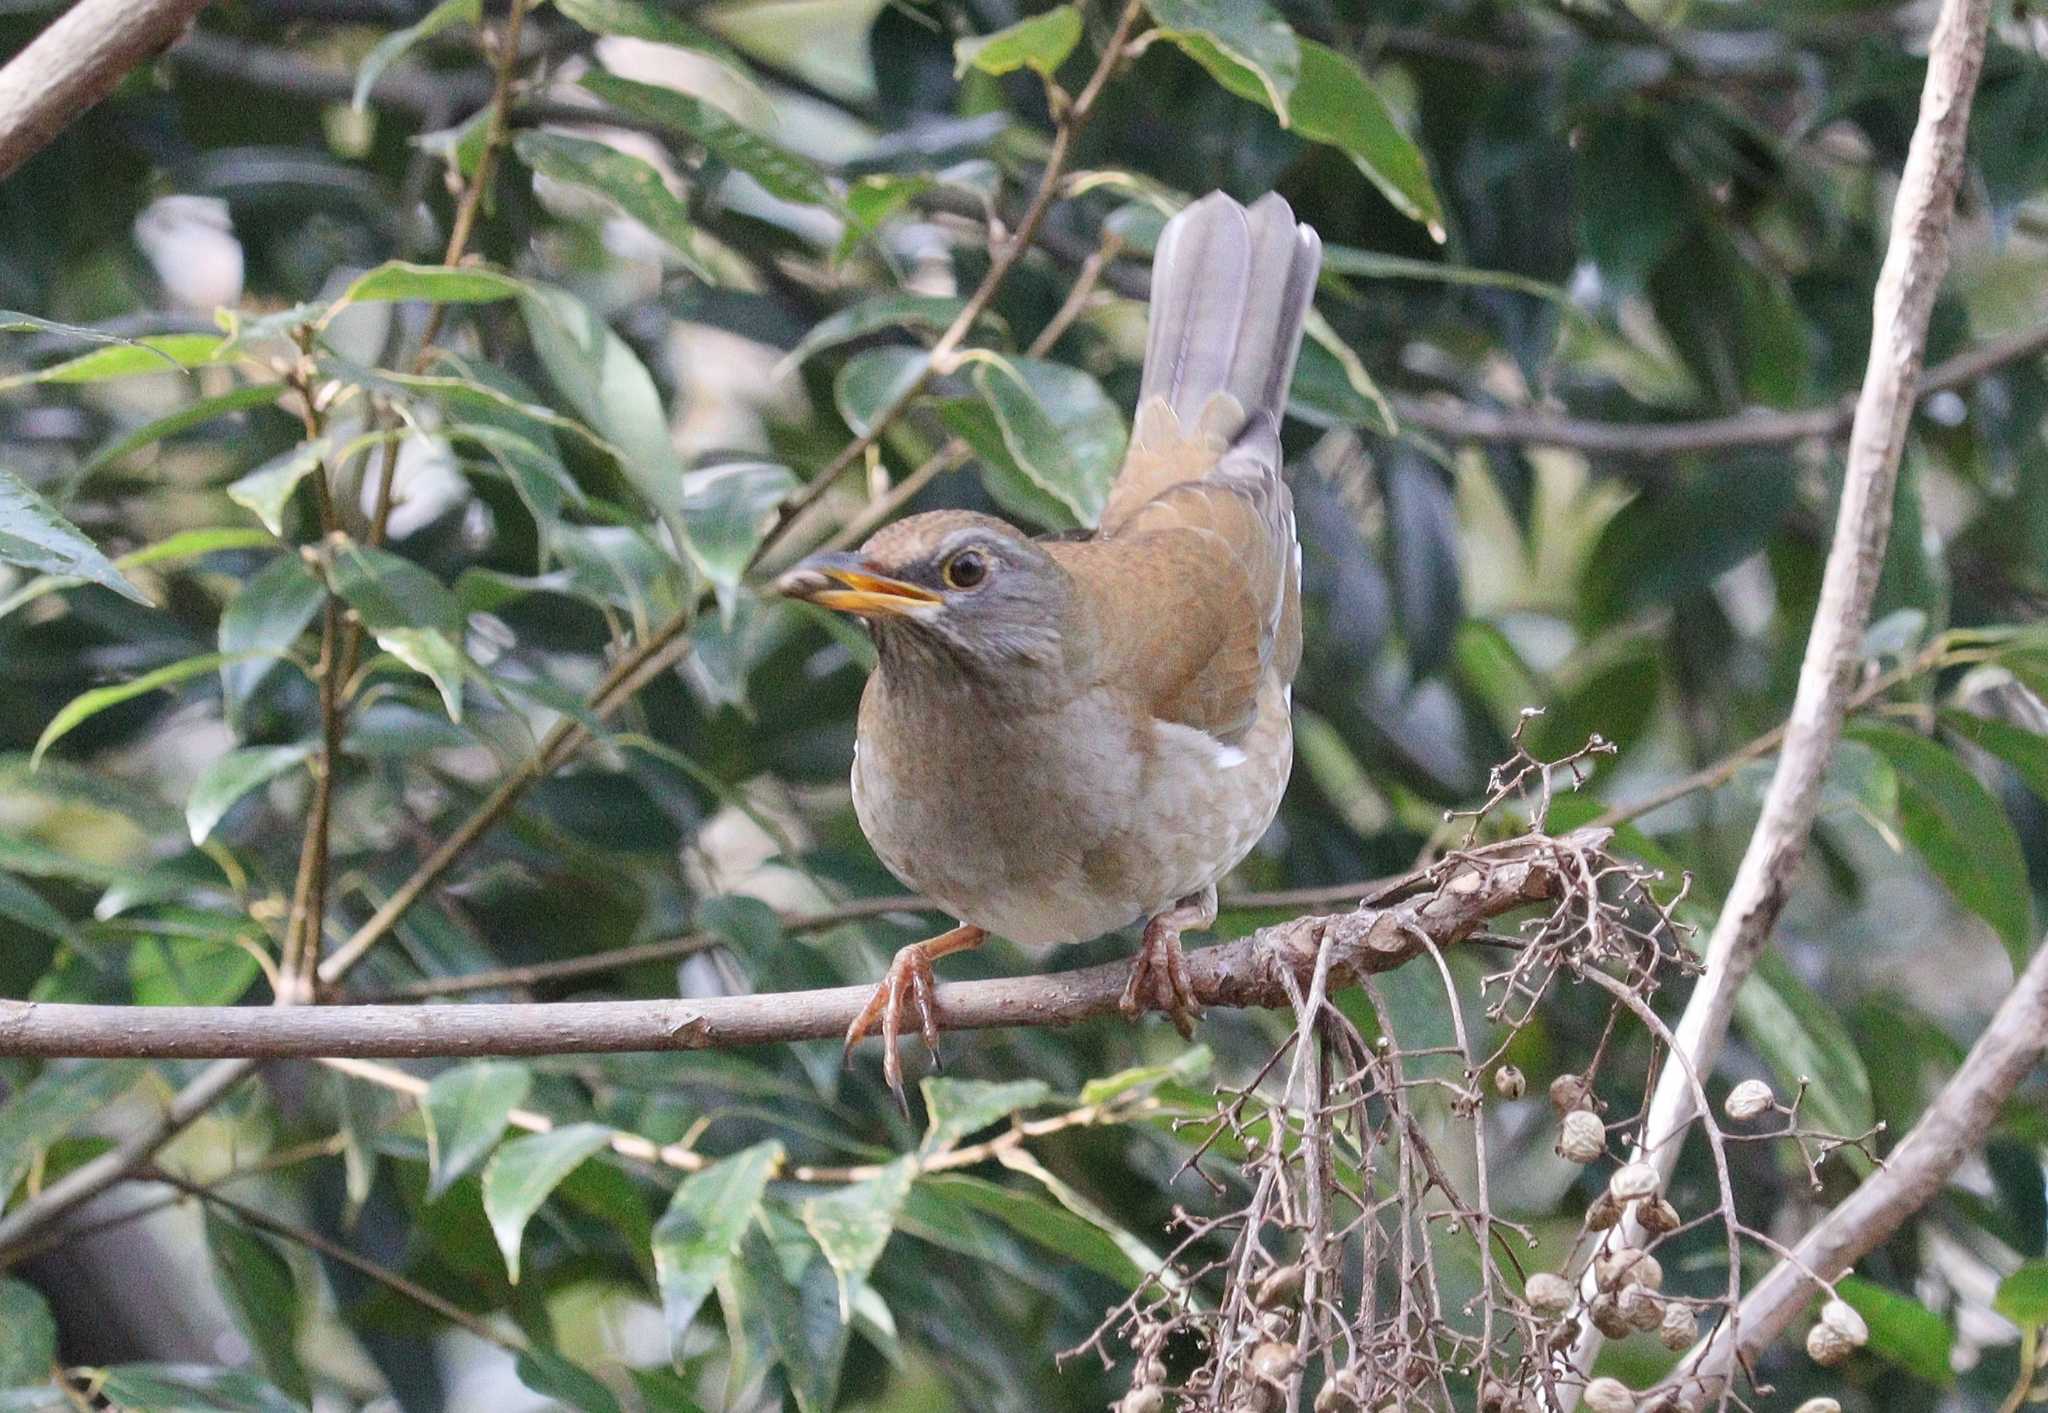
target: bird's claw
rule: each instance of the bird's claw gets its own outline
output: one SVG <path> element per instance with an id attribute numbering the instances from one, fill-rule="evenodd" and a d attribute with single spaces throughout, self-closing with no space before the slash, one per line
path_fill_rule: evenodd
<path id="1" fill-rule="evenodd" d="M 941 1068 L 934 1000 L 935 983 L 931 962 L 920 944 L 901 948 L 866 1006 L 854 1019 L 846 1033 L 844 1061 L 850 1067 L 854 1046 L 868 1034 L 879 1017 L 884 1048 L 884 1073 L 886 1082 L 906 1119 L 910 1113 L 904 1088 L 902 1063 L 898 1043 L 901 1033 L 906 997 L 916 1013 L 918 1026 L 934 1068 Z"/>
<path id="2" fill-rule="evenodd" d="M 1190 982 L 1177 928 L 1162 925 L 1156 920 L 1145 928 L 1139 952 L 1134 956 L 1130 977 L 1119 1005 L 1125 1017 L 1135 1019 L 1149 1008 L 1166 1013 L 1184 1039 L 1191 1039 L 1202 1008 Z"/>

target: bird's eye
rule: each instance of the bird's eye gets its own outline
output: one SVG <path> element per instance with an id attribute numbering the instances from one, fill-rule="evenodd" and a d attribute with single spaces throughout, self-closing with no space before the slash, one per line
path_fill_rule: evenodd
<path id="1" fill-rule="evenodd" d="M 986 555 L 976 550 L 963 550 L 946 561 L 942 572 L 945 583 L 953 589 L 971 589 L 985 580 L 989 571 L 989 563 Z"/>

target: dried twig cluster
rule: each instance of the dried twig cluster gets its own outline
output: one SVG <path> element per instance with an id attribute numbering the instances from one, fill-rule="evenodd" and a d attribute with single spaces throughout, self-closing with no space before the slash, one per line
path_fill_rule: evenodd
<path id="1" fill-rule="evenodd" d="M 1163 1265 L 1074 1352 L 1133 1355 L 1131 1386 L 1117 1413 L 1271 1413 L 1312 1407 L 1316 1413 L 1543 1413 L 1579 1400 L 1596 1413 L 1699 1413 L 1709 1400 L 1680 1382 L 1641 1392 L 1572 1367 L 1569 1351 L 1587 1323 L 1613 1338 L 1648 1335 L 1681 1352 L 1738 1307 L 1742 1241 L 1784 1250 L 1740 1221 L 1725 1154 L 1730 1139 L 1795 1143 L 1810 1175 L 1831 1152 L 1868 1142 L 1810 1131 L 1761 1081 L 1737 1086 L 1723 1110 L 1738 1126 L 1782 1114 L 1782 1128 L 1727 1136 L 1701 1099 L 1699 1125 L 1712 1155 L 1719 1200 L 1694 1214 L 1676 1208 L 1639 1150 L 1648 1095 L 1673 1038 L 1650 1004 L 1664 986 L 1698 969 L 1677 909 L 1687 884 L 1615 854 L 1605 832 L 1545 833 L 1555 791 L 1581 782 L 1588 760 L 1611 749 L 1597 738 L 1562 760 L 1538 760 L 1519 734 L 1463 841 L 1421 879 L 1423 895 L 1484 894 L 1500 869 L 1539 870 L 1549 883 L 1509 931 L 1472 931 L 1453 940 L 1503 954 L 1502 965 L 1461 984 L 1438 937 L 1414 928 L 1397 940 L 1436 972 L 1454 1043 L 1407 1048 L 1382 1027 L 1374 1035 L 1331 999 L 1342 987 L 1359 986 L 1377 1018 L 1392 1015 L 1376 968 L 1351 965 L 1332 928 L 1320 936 L 1313 967 L 1275 966 L 1292 1000 L 1296 1026 L 1246 1084 L 1218 1091 L 1216 1111 L 1182 1121 L 1199 1140 L 1185 1168 L 1207 1182 L 1210 1211 L 1176 1208 L 1176 1240 Z M 1607 1016 L 1595 1049 L 1579 1069 L 1548 1080 L 1556 1153 L 1579 1166 L 1613 1164 L 1558 1271 L 1529 1268 L 1534 1233 L 1499 1210 L 1488 1185 L 1489 1106 L 1524 1101 L 1530 1082 L 1506 1057 L 1539 1006 L 1565 986 L 1605 991 Z M 1668 1289 L 1660 1248 L 1711 1227 L 1725 1239 L 1726 1288 L 1691 1294 Z M 1608 1114 L 1596 1083 L 1632 1027 L 1646 1034 L 1651 1061 L 1636 1114 Z M 1837 1361 L 1867 1336 L 1851 1307 L 1831 1299 L 1807 1346 L 1820 1363 Z M 1513 819 L 1514 837 L 1476 842 Z M 1714 1400 L 1743 1407 L 1739 1393 L 1721 1388 Z"/>

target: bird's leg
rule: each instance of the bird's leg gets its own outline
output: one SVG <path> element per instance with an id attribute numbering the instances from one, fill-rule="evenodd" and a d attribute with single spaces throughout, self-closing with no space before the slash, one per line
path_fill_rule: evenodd
<path id="1" fill-rule="evenodd" d="M 1214 885 L 1187 896 L 1147 921 L 1120 1008 L 1127 1017 L 1135 1018 L 1149 1006 L 1166 1012 L 1184 1038 L 1192 1038 L 1194 1021 L 1200 1016 L 1200 1007 L 1188 976 L 1179 934 L 1185 929 L 1205 929 L 1214 923 L 1217 913 L 1217 895 Z"/>
<path id="2" fill-rule="evenodd" d="M 935 937 L 903 947 L 896 954 L 882 983 L 846 1032 L 845 1057 L 850 1064 L 853 1047 L 864 1038 L 879 1016 L 885 1045 L 884 1066 L 886 1080 L 901 1109 L 908 1116 L 898 1045 L 906 996 L 916 1011 L 920 1030 L 935 1067 L 939 1064 L 938 1030 L 934 1006 L 934 979 L 931 963 L 938 958 L 981 945 L 988 935 L 984 929 L 964 924 Z"/>

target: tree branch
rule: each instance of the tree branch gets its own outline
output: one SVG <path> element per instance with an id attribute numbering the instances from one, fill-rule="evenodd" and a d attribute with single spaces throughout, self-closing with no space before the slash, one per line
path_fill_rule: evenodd
<path id="1" fill-rule="evenodd" d="M 0 70 L 0 177 L 4 177 L 53 139 L 79 115 L 109 94 L 125 75 L 171 43 L 208 0 L 80 0 Z"/>
<path id="2" fill-rule="evenodd" d="M 715 1049 L 838 1037 L 866 1004 L 873 988 L 863 985 L 794 993 L 695 999 L 536 1004 L 322 1006 L 301 1008 L 109 1006 L 0 1001 L 0 1056 L 182 1058 L 456 1057 Z M 1189 974 L 1201 1003 L 1221 1007 L 1288 1006 L 1282 968 L 1306 979 L 1314 968 L 1319 945 L 1331 948 L 1333 986 L 1350 977 L 1389 970 L 1428 950 L 1463 941 L 1492 917 L 1556 896 L 1572 859 L 1605 843 L 1608 831 L 1584 830 L 1556 841 L 1539 835 L 1465 852 L 1431 891 L 1382 908 L 1298 919 L 1189 955 Z M 1120 961 L 1066 973 L 950 983 L 937 989 L 938 1023 L 948 1030 L 1061 1025 L 1118 1013 L 1129 965 Z"/>
<path id="3" fill-rule="evenodd" d="M 1785 740 L 1757 825 L 1708 943 L 1704 975 L 1679 1021 L 1674 1055 L 1660 1076 L 1643 1129 L 1643 1156 L 1667 1182 L 1697 1109 L 1686 1073 L 1709 1074 L 1727 1033 L 1738 991 L 1760 957 L 1785 901 L 1814 823 L 1825 768 L 1839 739 L 1856 674 L 1864 661 L 1863 639 L 1891 525 L 1894 489 L 1933 304 L 1947 267 L 1949 228 L 1962 175 L 1969 111 L 1985 45 L 1990 0 L 1945 0 L 1935 26 L 1920 114 L 1895 201 L 1892 233 L 1875 292 L 1871 351 L 1847 449 L 1843 494 Z M 1572 1349 L 1572 1367 L 1590 1370 L 1603 1338 L 1589 1326 Z"/>

